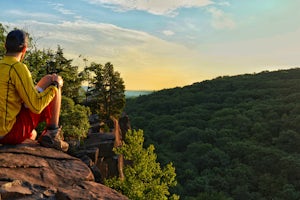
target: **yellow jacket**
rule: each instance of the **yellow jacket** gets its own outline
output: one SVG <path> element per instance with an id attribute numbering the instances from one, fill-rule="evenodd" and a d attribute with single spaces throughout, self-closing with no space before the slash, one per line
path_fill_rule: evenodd
<path id="1" fill-rule="evenodd" d="M 0 137 L 6 134 L 11 130 L 13 126 L 16 121 L 16 115 L 20 112 L 23 102 L 34 113 L 41 113 L 44 108 L 50 103 L 55 96 L 57 89 L 55 86 L 50 86 L 44 91 L 40 93 L 36 90 L 34 85 L 32 79 L 31 75 L 26 65 L 18 61 L 15 57 L 9 56 L 5 56 L 0 62 Z"/>

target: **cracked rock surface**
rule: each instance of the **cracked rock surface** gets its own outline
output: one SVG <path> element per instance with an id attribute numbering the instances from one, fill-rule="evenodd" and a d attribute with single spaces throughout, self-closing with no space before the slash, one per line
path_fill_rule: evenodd
<path id="1" fill-rule="evenodd" d="M 25 199 L 23 200 L 49 199 L 53 200 L 58 199 L 66 200 L 85 199 L 94 200 L 109 199 L 124 200 L 128 198 L 113 190 L 101 184 L 94 182 L 94 177 L 89 167 L 79 159 L 62 152 L 55 149 L 42 147 L 34 141 L 28 140 L 24 144 L 16 145 L 11 145 L 0 146 L 0 199 Z"/>

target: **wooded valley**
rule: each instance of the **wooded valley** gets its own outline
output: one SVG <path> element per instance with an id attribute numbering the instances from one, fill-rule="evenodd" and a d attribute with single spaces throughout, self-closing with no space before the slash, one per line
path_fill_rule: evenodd
<path id="1" fill-rule="evenodd" d="M 151 94 L 128 99 L 125 109 L 130 118 L 133 129 L 140 129 L 144 130 L 146 145 L 154 144 L 159 162 L 163 165 L 172 161 L 176 169 L 178 184 L 172 191 L 179 194 L 181 199 L 189 200 L 196 199 L 211 200 L 220 199 L 224 200 L 235 199 L 242 200 L 275 199 L 296 200 L 300 198 L 300 69 L 296 68 L 288 70 L 282 70 L 271 72 L 266 71 L 261 73 L 219 77 L 215 79 L 201 82 L 181 88 L 165 89 Z"/>

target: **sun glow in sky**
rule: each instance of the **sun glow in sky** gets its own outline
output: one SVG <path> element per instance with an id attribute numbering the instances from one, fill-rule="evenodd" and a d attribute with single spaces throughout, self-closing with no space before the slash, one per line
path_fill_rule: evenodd
<path id="1" fill-rule="evenodd" d="M 9 26 L 9 30 L 15 27 L 28 31 L 40 48 L 56 50 L 58 45 L 62 46 L 66 57 L 73 60 L 74 64 L 84 66 L 81 55 L 90 62 L 102 63 L 111 62 L 124 80 L 127 90 L 157 90 L 187 85 L 225 75 L 233 75 L 299 67 L 300 57 L 300 14 L 298 10 L 300 6 L 300 1 L 294 0 L 243 0 L 126 0 L 21 0 L 11 0 L 9 1 L 0 1 L 0 23 Z"/>

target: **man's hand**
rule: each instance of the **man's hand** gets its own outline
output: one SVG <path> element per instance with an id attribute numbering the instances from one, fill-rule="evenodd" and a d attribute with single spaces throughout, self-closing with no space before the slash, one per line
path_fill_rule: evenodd
<path id="1" fill-rule="evenodd" d="M 57 85 L 58 88 L 61 88 L 63 85 L 63 81 L 62 77 L 56 74 L 51 74 L 53 75 L 48 74 L 50 75 L 46 75 L 43 77 L 41 79 L 36 86 L 37 86 L 37 87 L 40 92 L 44 90 L 51 85 Z"/>
<path id="2" fill-rule="evenodd" d="M 52 84 L 54 82 L 58 83 L 58 88 L 61 88 L 63 85 L 63 81 L 62 77 L 56 74 L 52 74 Z"/>

